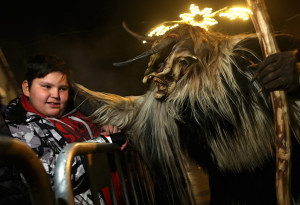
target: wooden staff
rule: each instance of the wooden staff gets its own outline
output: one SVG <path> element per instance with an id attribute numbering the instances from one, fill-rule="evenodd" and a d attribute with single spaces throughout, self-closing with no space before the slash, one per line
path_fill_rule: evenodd
<path id="1" fill-rule="evenodd" d="M 291 154 L 291 147 L 290 136 L 289 123 L 288 110 L 286 100 L 286 96 L 284 91 L 271 91 L 271 97 L 273 108 L 275 133 L 276 151 L 276 185 L 277 201 L 278 205 L 289 205 L 291 201 L 290 196 L 290 176 L 291 160 L 290 162 Z M 253 23 L 256 30 L 261 47 L 266 57 L 274 53 L 279 52 L 279 48 L 273 35 L 273 30 L 271 22 L 265 5 L 264 0 L 245 0 L 250 7 L 253 13 L 252 18 Z"/>

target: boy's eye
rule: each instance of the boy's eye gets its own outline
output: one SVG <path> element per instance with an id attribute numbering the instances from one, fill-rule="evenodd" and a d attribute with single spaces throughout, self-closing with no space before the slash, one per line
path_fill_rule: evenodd
<path id="1" fill-rule="evenodd" d="M 68 90 L 68 87 L 61 87 L 60 90 L 64 91 Z"/>
<path id="2" fill-rule="evenodd" d="M 42 85 L 42 87 L 47 88 L 51 88 L 51 86 L 47 85 Z"/>

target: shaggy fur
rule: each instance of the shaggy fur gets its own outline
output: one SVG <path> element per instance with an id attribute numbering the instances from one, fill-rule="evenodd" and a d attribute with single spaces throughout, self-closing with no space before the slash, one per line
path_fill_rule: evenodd
<path id="1" fill-rule="evenodd" d="M 247 68 L 252 62 L 259 62 L 259 50 L 255 35 L 247 35 L 227 36 L 219 33 L 209 32 L 199 28 L 184 25 L 171 32 L 179 37 L 178 41 L 161 61 L 164 62 L 163 70 L 158 73 L 153 66 L 160 62 L 150 61 L 145 81 L 149 82 L 153 79 L 158 78 L 161 85 L 151 85 L 149 91 L 142 96 L 124 97 L 91 91 L 79 85 L 81 91 L 87 93 L 97 109 L 92 116 L 94 122 L 101 124 L 113 124 L 121 128 L 127 133 L 136 149 L 140 152 L 150 171 L 156 192 L 156 204 L 194 204 L 193 198 L 187 174 L 188 167 L 186 157 L 191 158 L 202 166 L 209 174 L 211 190 L 211 204 L 276 204 L 275 186 L 274 139 L 273 115 L 268 93 L 258 91 L 261 87 L 258 81 L 251 83 L 254 71 Z M 300 117 L 299 102 L 289 98 L 290 111 L 293 123 L 298 126 Z M 299 196 L 299 187 L 293 183 L 292 191 L 295 198 Z M 188 56 L 197 60 L 186 67 L 182 60 L 187 60 Z M 298 145 L 293 132 L 293 140 L 296 150 Z M 158 97 L 161 90 L 166 94 L 162 97 Z M 154 61 L 159 61 L 157 56 L 150 58 Z M 246 47 L 253 47 L 256 51 L 251 50 Z M 294 160 L 299 160 L 297 155 Z"/>

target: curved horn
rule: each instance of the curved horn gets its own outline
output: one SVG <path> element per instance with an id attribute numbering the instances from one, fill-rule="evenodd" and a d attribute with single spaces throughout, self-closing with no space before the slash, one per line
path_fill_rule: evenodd
<path id="1" fill-rule="evenodd" d="M 151 55 L 157 53 L 162 50 L 176 41 L 176 39 L 170 36 L 169 36 L 164 39 L 157 45 L 151 49 L 133 58 L 126 61 L 115 63 L 113 63 L 113 66 L 123 66 L 140 59 Z"/>
<path id="2" fill-rule="evenodd" d="M 137 39 L 141 41 L 155 42 L 154 41 L 158 38 L 156 37 L 150 37 L 138 34 L 139 33 L 136 33 L 127 27 L 127 25 L 125 21 L 124 22 L 123 20 L 122 25 L 127 32 Z"/>

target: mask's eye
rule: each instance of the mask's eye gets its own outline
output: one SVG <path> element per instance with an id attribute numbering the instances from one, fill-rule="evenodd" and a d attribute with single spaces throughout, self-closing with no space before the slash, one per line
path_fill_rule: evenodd
<path id="1" fill-rule="evenodd" d="M 179 59 L 179 63 L 181 68 L 183 68 L 183 69 L 188 67 L 193 64 L 193 63 L 197 61 L 197 58 L 193 57 L 189 57 L 188 55 L 188 57 L 184 57 Z"/>
<path id="2" fill-rule="evenodd" d="M 189 64 L 189 62 L 185 59 L 183 59 L 179 61 L 180 67 L 182 68 L 186 68 Z"/>
<path id="3" fill-rule="evenodd" d="M 162 72 L 164 68 L 165 63 L 163 62 L 159 64 L 158 64 L 156 68 L 157 68 L 156 71 L 158 73 Z"/>

